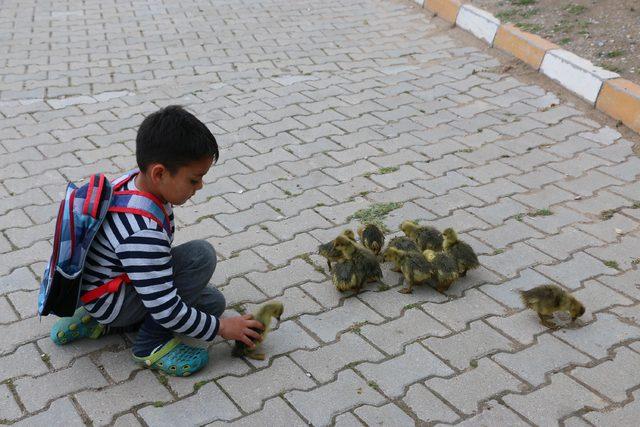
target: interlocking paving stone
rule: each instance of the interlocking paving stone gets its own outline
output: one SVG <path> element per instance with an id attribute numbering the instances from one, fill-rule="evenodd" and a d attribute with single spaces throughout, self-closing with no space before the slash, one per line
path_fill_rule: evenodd
<path id="1" fill-rule="evenodd" d="M 491 358 L 497 362 L 530 383 L 535 386 L 542 384 L 545 380 L 545 375 L 549 372 L 556 371 L 573 364 L 584 364 L 590 362 L 590 358 L 552 336 L 547 334 L 539 336 L 536 344 L 516 353 L 499 353 Z M 535 360 L 535 364 L 530 363 Z"/>
<path id="2" fill-rule="evenodd" d="M 593 412 L 585 414 L 584 418 L 596 426 L 601 427 L 615 425 L 621 426 L 626 425 L 630 426 L 635 424 L 640 414 L 640 391 L 636 390 L 632 394 L 635 399 L 631 402 L 620 408 L 615 408 L 605 412 Z"/>
<path id="3" fill-rule="evenodd" d="M 339 332 L 344 331 L 359 323 L 363 322 L 380 323 L 384 319 L 360 301 L 354 298 L 350 298 L 345 300 L 341 307 L 315 315 L 304 315 L 300 317 L 300 323 L 315 334 L 321 339 L 326 342 L 330 342 L 336 339 L 336 336 Z M 332 292 L 337 292 L 334 288 Z"/>
<path id="4" fill-rule="evenodd" d="M 212 427 L 232 426 L 235 427 L 247 427 L 266 422 L 273 425 L 285 425 L 295 427 L 300 427 L 308 425 L 280 398 L 275 398 L 265 402 L 264 407 L 259 411 L 250 415 L 231 422 L 225 422 L 219 421 L 206 425 Z"/>
<path id="5" fill-rule="evenodd" d="M 636 339 L 640 337 L 640 327 L 623 322 L 613 315 L 601 313 L 596 315 L 596 321 L 578 329 L 563 329 L 554 333 L 555 336 L 569 343 L 574 347 L 595 358 L 601 358 L 606 356 L 610 347 L 620 342 L 632 339 Z"/>
<path id="6" fill-rule="evenodd" d="M 625 347 L 621 347 L 615 351 L 615 355 L 613 360 L 604 362 L 596 366 L 589 368 L 578 367 L 571 371 L 571 375 L 612 400 L 617 402 L 621 402 L 627 399 L 627 391 L 636 386 L 640 381 L 640 355 L 632 351 Z"/>
<path id="7" fill-rule="evenodd" d="M 578 288 L 584 280 L 598 276 L 602 274 L 607 275 L 611 275 L 616 273 L 615 269 L 606 266 L 599 260 L 583 252 L 578 252 L 571 259 L 552 266 L 542 265 L 535 269 L 566 287 L 573 289 Z"/>
<path id="8" fill-rule="evenodd" d="M 493 400 L 483 405 L 483 409 L 480 413 L 455 425 L 463 427 L 508 425 L 513 427 L 528 426 L 519 416 L 508 408 L 501 402 Z"/>
<path id="9" fill-rule="evenodd" d="M 414 426 L 415 422 L 395 404 L 390 403 L 380 407 L 375 407 L 368 405 L 362 406 L 353 411 L 354 413 L 368 425 L 393 426 Z"/>
<path id="10" fill-rule="evenodd" d="M 481 321 L 477 321 L 470 324 L 469 330 L 458 333 L 445 338 L 429 338 L 423 341 L 423 344 L 430 350 L 456 368 L 462 370 L 470 365 L 471 360 L 477 359 L 500 350 L 512 350 L 515 346 L 509 340 Z"/>
<path id="11" fill-rule="evenodd" d="M 423 379 L 434 376 L 447 376 L 453 374 L 452 370 L 439 359 L 419 344 L 415 343 L 405 347 L 404 354 L 377 364 L 369 363 L 365 363 L 358 365 L 357 369 L 369 380 L 374 382 L 387 395 L 391 397 L 397 397 L 402 395 L 406 386 Z M 411 365 L 411 369 L 406 368 Z"/>
<path id="12" fill-rule="evenodd" d="M 421 337 L 430 336 L 442 336 L 448 334 L 450 330 L 421 311 L 417 309 L 408 309 L 401 318 L 381 325 L 366 325 L 361 328 L 361 333 L 370 341 L 388 354 L 393 355 L 401 352 L 403 345 L 416 340 Z"/>
<path id="13" fill-rule="evenodd" d="M 78 359 L 70 368 L 65 369 L 36 378 L 26 377 L 20 379 L 15 382 L 15 387 L 22 400 L 25 407 L 29 412 L 33 412 L 45 406 L 48 401 L 85 388 L 97 388 L 107 385 L 107 381 L 103 376 L 96 368 L 88 357 Z"/>
<path id="14" fill-rule="evenodd" d="M 460 417 L 455 412 L 422 384 L 418 383 L 409 388 L 403 400 L 416 415 L 422 420 L 426 422 L 432 422 L 436 421 L 447 422 L 452 422 Z"/>
<path id="15" fill-rule="evenodd" d="M 306 371 L 312 374 L 313 377 L 322 383 L 330 381 L 338 371 L 350 364 L 361 361 L 378 361 L 384 358 L 383 354 L 377 350 L 358 335 L 354 333 L 344 333 L 335 343 L 312 350 L 302 350 L 296 351 L 290 355 L 292 359 L 298 363 Z"/>
<path id="16" fill-rule="evenodd" d="M 9 388 L 5 383 L 0 386 L 0 419 L 5 420 L 10 420 L 18 418 L 22 415 L 22 411 L 15 400 Z"/>
<path id="17" fill-rule="evenodd" d="M 517 391 L 521 382 L 489 359 L 481 359 L 476 367 L 450 379 L 434 378 L 426 381 L 426 385 L 440 396 L 463 412 L 468 414 L 472 413 L 477 409 L 478 403 L 494 395 L 507 390 L 512 391 Z"/>
<path id="18" fill-rule="evenodd" d="M 177 425 L 187 423 L 190 425 L 201 425 L 205 423 L 217 420 L 229 420 L 237 417 L 241 414 L 233 403 L 220 389 L 215 383 L 211 382 L 205 384 L 193 395 L 185 399 L 161 407 L 147 406 L 138 411 L 141 417 L 150 425 Z M 184 420 L 186 415 L 189 421 Z"/>
<path id="19" fill-rule="evenodd" d="M 260 408 L 262 401 L 284 391 L 292 389 L 306 390 L 312 388 L 316 385 L 314 381 L 306 376 L 304 372 L 287 357 L 281 357 L 274 360 L 269 368 L 254 372 L 242 377 L 225 376 L 217 382 L 241 408 L 246 411 L 254 411 Z"/>
<path id="20" fill-rule="evenodd" d="M 332 382 L 310 391 L 301 391 L 297 390 L 286 393 L 284 397 L 314 426 L 323 426 L 329 424 L 333 415 L 342 412 L 358 405 L 365 404 L 379 405 L 385 401 L 384 397 L 376 391 L 351 370 L 346 370 L 339 373 L 336 381 Z"/>
<path id="21" fill-rule="evenodd" d="M 537 425 L 549 425 L 554 424 L 561 418 L 573 412 L 586 407 L 597 409 L 602 409 L 606 404 L 603 400 L 562 373 L 551 375 L 551 384 L 525 395 L 506 395 L 502 400 L 510 407 L 518 412 Z"/>
<path id="22" fill-rule="evenodd" d="M 27 427 L 49 427 L 53 425 L 62 425 L 70 427 L 83 426 L 86 424 L 78 413 L 71 400 L 65 397 L 54 401 L 50 405 L 48 409 L 35 415 L 25 418 L 13 424 L 14 426 Z"/>
<path id="23" fill-rule="evenodd" d="M 423 309 L 438 320 L 456 331 L 464 330 L 468 322 L 492 314 L 506 314 L 506 309 L 479 291 L 471 289 L 461 298 L 456 299 L 445 304 L 433 303 L 424 303 Z"/>

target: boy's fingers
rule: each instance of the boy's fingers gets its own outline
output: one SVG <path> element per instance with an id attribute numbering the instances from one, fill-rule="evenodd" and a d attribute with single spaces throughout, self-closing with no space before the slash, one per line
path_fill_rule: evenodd
<path id="1" fill-rule="evenodd" d="M 240 337 L 240 341 L 247 345 L 249 348 L 253 349 L 255 346 L 254 342 L 247 336 L 246 335 L 242 335 L 244 336 Z"/>
<path id="2" fill-rule="evenodd" d="M 261 335 L 257 332 L 251 329 L 247 329 L 243 332 L 245 332 L 245 335 L 251 337 L 249 338 L 260 339 L 261 337 Z"/>
<path id="3" fill-rule="evenodd" d="M 241 317 L 246 320 L 250 320 L 253 319 L 253 315 L 251 314 L 246 314 Z"/>
<path id="4" fill-rule="evenodd" d="M 264 325 L 258 321 L 254 320 L 251 320 L 247 322 L 247 326 L 250 328 L 254 328 L 254 327 L 259 329 L 262 330 L 264 329 Z"/>

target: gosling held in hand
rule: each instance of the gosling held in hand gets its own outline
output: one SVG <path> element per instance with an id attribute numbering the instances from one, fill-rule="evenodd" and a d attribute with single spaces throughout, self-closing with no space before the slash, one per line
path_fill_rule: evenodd
<path id="1" fill-rule="evenodd" d="M 276 318 L 279 322 L 284 309 L 283 304 L 278 301 L 273 301 L 265 304 L 258 309 L 258 311 L 253 314 L 253 318 L 264 325 L 264 329 L 260 330 L 256 328 L 251 328 L 255 331 L 258 332 L 261 336 L 259 340 L 253 340 L 257 347 L 250 348 L 243 342 L 236 340 L 232 353 L 233 356 L 238 357 L 245 357 L 256 360 L 265 360 L 265 353 L 258 353 L 258 347 L 265 339 L 270 329 L 270 325 L 272 318 Z"/>

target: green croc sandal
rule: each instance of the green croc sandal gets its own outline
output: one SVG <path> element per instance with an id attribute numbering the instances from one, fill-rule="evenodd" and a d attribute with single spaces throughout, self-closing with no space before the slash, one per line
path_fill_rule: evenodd
<path id="1" fill-rule="evenodd" d="M 203 348 L 193 347 L 180 343 L 179 338 L 173 338 L 159 349 L 146 357 L 141 357 L 133 356 L 134 361 L 148 368 L 160 370 L 168 375 L 175 376 L 188 376 L 202 369 L 208 362 L 208 350 Z"/>
<path id="2" fill-rule="evenodd" d="M 52 327 L 50 336 L 53 342 L 58 345 L 63 345 L 81 338 L 87 338 L 96 339 L 103 335 L 105 327 L 99 323 L 88 313 L 84 307 L 79 307 L 74 313 L 73 317 L 60 318 Z"/>

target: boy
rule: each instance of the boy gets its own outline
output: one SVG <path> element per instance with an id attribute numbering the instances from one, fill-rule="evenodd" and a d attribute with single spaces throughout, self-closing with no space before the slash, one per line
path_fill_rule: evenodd
<path id="1" fill-rule="evenodd" d="M 252 347 L 259 334 L 250 328 L 262 329 L 262 325 L 249 315 L 219 319 L 225 308 L 225 300 L 220 291 L 208 284 L 216 266 L 216 255 L 212 246 L 204 240 L 196 240 L 172 248 L 174 226 L 171 206 L 183 204 L 203 187 L 202 178 L 218 158 L 217 142 L 207 127 L 194 116 L 179 106 L 168 106 L 148 116 L 140 126 L 136 139 L 136 160 L 140 171 L 115 181 L 119 191 L 132 194 L 142 194 L 161 205 L 166 221 L 154 221 L 147 212 L 109 212 L 89 249 L 82 277 L 81 299 L 84 303 L 71 318 L 62 318 L 52 328 L 51 339 L 61 345 L 82 337 L 97 338 L 109 332 L 116 332 L 140 328 L 133 346 L 134 361 L 175 376 L 190 375 L 205 366 L 208 360 L 208 350 L 183 345 L 172 334 L 179 333 L 210 342 L 217 334 L 227 339 L 239 340 Z"/>

